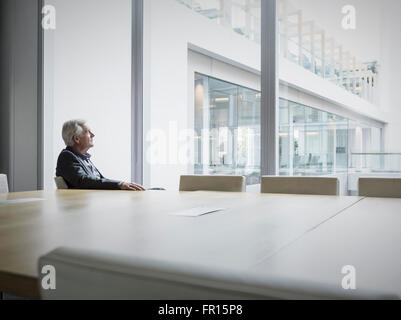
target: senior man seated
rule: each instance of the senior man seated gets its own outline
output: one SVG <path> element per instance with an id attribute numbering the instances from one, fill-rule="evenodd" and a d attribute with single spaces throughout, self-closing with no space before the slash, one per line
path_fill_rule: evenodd
<path id="1" fill-rule="evenodd" d="M 85 121 L 77 120 L 67 121 L 63 126 L 62 133 L 63 139 L 67 148 L 63 150 L 59 156 L 57 164 L 56 177 L 62 177 L 70 189 L 90 189 L 119 190 L 145 191 L 144 187 L 138 184 L 107 179 L 103 176 L 90 160 L 91 156 L 87 151 L 94 146 L 93 138 L 95 137 L 87 125 Z"/>

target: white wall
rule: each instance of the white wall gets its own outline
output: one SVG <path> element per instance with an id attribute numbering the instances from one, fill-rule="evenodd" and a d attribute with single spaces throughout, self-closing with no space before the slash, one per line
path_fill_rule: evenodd
<path id="1" fill-rule="evenodd" d="M 367 62 L 380 59 L 380 53 L 381 25 L 382 7 L 382 0 L 288 0 L 295 7 L 303 10 L 304 17 L 304 21 L 313 20 L 321 27 L 326 30 L 328 39 L 333 36 L 337 43 L 343 45 L 343 49 L 350 52 L 354 55 L 362 62 Z M 351 5 L 355 7 L 356 11 L 356 30 L 343 30 L 342 25 L 343 15 L 342 8 L 347 5 Z M 399 0 L 390 0 L 394 2 Z"/>
<path id="2" fill-rule="evenodd" d="M 86 119 L 95 134 L 95 148 L 90 150 L 95 164 L 106 177 L 128 181 L 131 175 L 131 13 L 131 0 L 46 0 L 47 4 L 55 5 L 56 11 L 56 30 L 45 31 L 45 188 L 54 188 L 53 180 L 58 154 L 65 147 L 61 137 L 62 124 L 67 120 L 78 118 Z"/>

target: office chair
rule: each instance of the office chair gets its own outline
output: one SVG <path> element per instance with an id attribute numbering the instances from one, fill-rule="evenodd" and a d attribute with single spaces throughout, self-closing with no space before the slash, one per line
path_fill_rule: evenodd
<path id="1" fill-rule="evenodd" d="M 217 175 L 213 176 L 201 175 L 184 175 L 180 177 L 180 182 L 179 191 L 214 191 L 237 192 L 246 192 L 246 182 L 245 177 L 241 176 L 222 176 Z"/>
<path id="2" fill-rule="evenodd" d="M 62 190 L 69 189 L 68 185 L 67 184 L 63 178 L 61 177 L 56 177 L 54 178 L 57 188 L 57 189 Z"/>
<path id="3" fill-rule="evenodd" d="M 376 177 L 378 178 L 359 178 L 359 196 L 371 197 L 386 198 L 401 198 L 401 178 L 382 178 Z"/>
<path id="4" fill-rule="evenodd" d="M 7 175 L 3 174 L 0 174 L 0 194 L 5 193 L 9 193 L 9 191 L 7 179 Z"/>
<path id="5" fill-rule="evenodd" d="M 320 195 L 331 195 L 335 196 L 339 194 L 339 183 L 338 178 L 332 177 L 295 177 L 273 176 L 262 176 L 261 193 L 293 194 Z"/>

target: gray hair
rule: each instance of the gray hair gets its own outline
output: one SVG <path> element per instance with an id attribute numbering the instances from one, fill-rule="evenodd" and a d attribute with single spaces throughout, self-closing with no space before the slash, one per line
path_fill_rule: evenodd
<path id="1" fill-rule="evenodd" d="M 83 131 L 82 125 L 83 125 L 87 122 L 84 120 L 72 120 L 64 123 L 62 131 L 62 137 L 66 145 L 70 147 L 74 146 L 74 137 L 76 136 L 78 137 L 82 135 Z"/>

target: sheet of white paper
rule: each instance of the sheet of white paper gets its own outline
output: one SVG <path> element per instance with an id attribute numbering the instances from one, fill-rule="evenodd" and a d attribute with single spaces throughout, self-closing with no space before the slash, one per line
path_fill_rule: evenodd
<path id="1" fill-rule="evenodd" d="M 25 199 L 18 199 L 12 200 L 0 201 L 0 205 L 18 204 L 22 203 L 26 203 L 39 201 L 43 201 L 45 199 L 35 198 L 29 198 Z"/>
<path id="2" fill-rule="evenodd" d="M 193 217 L 197 217 L 208 214 L 218 212 L 224 210 L 223 208 L 212 207 L 208 206 L 199 206 L 201 207 L 197 207 L 185 210 L 172 213 L 170 214 L 173 215 L 180 216 Z"/>

